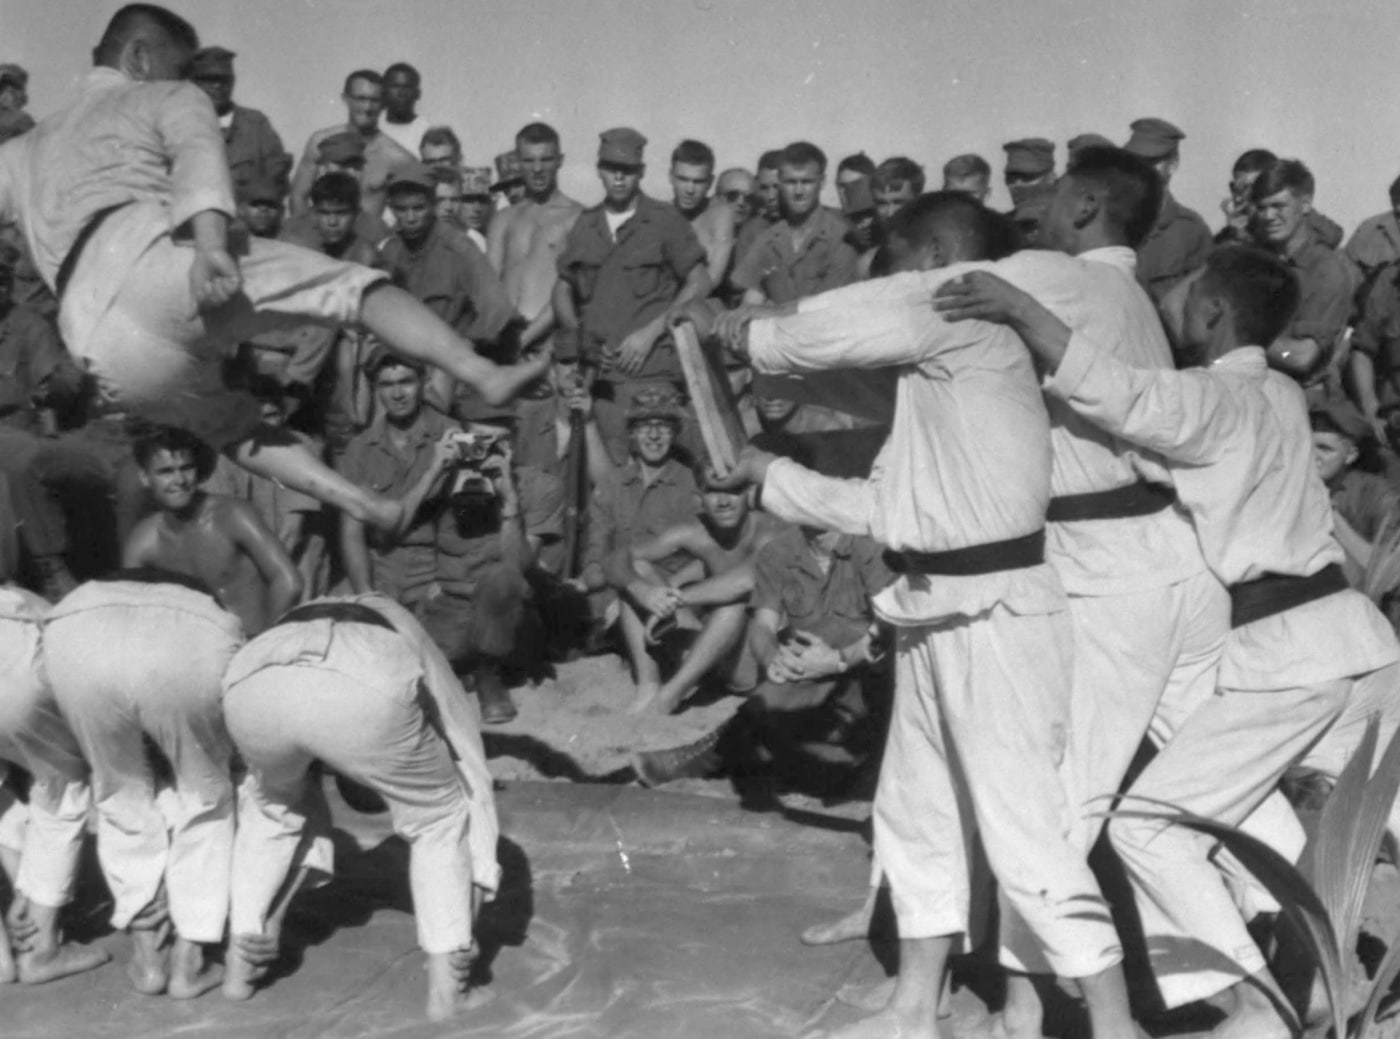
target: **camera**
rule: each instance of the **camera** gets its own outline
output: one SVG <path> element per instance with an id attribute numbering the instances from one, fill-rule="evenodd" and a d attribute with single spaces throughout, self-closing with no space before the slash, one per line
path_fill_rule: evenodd
<path id="1" fill-rule="evenodd" d="M 457 457 L 449 487 L 449 501 L 456 512 L 473 511 L 494 500 L 497 495 L 491 476 L 483 471 L 483 464 L 492 454 L 502 454 L 500 439 L 495 436 L 465 431 L 452 433 L 450 440 L 456 450 Z"/>

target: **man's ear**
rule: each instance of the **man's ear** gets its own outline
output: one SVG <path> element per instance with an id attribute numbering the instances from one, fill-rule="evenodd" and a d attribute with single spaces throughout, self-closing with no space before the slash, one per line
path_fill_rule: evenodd
<path id="1" fill-rule="evenodd" d="M 1077 188 L 1077 196 L 1074 208 L 1074 225 L 1075 229 L 1081 229 L 1093 223 L 1100 213 L 1102 206 L 1102 200 L 1099 190 L 1091 186 Z"/>
<path id="2" fill-rule="evenodd" d="M 132 79 L 145 82 L 149 77 L 151 65 L 151 44 L 148 38 L 139 35 L 129 41 L 122 50 L 118 64 L 119 68 Z"/>
<path id="3" fill-rule="evenodd" d="M 916 252 L 917 261 L 913 269 L 923 271 L 934 270 L 946 265 L 946 256 L 941 242 L 935 237 Z"/>
<path id="4" fill-rule="evenodd" d="M 151 488 L 151 481 L 145 468 L 138 467 L 138 474 L 141 485 L 148 490 Z"/>

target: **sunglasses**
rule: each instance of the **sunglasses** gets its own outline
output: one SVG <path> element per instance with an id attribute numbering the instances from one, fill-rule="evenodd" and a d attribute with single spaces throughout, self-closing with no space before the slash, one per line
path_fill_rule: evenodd
<path id="1" fill-rule="evenodd" d="M 736 204 L 743 200 L 751 200 L 755 197 L 746 191 L 736 189 L 722 192 L 721 195 L 726 201 L 732 204 Z"/>

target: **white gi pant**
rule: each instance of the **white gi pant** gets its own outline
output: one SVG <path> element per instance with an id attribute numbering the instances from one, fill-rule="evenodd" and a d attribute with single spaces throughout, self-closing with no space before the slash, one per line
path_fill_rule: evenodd
<path id="1" fill-rule="evenodd" d="M 262 932 L 273 900 L 289 871 L 306 820 L 303 807 L 308 769 L 314 759 L 376 791 L 387 801 L 394 831 L 410 845 L 409 877 L 420 946 L 428 953 L 444 953 L 471 946 L 473 870 L 469 837 L 471 814 L 468 794 L 449 747 L 425 715 L 420 687 L 423 671 L 418 654 L 401 634 L 373 625 L 320 619 L 275 626 L 248 644 L 233 661 L 227 679 L 223 705 L 230 733 L 250 771 L 241 786 L 232 891 L 231 928 L 234 934 Z"/>
<path id="2" fill-rule="evenodd" d="M 1004 894 L 1026 922 L 1056 973 L 1067 978 L 1094 975 L 1122 960 L 1120 944 L 1107 907 L 1074 837 L 1074 817 L 1060 774 L 1068 736 L 1072 637 L 1068 612 L 1018 616 L 1000 604 L 977 618 L 896 629 L 896 692 L 893 715 L 874 808 L 875 856 L 887 876 L 902 938 L 932 937 L 967 931 L 969 908 L 969 855 L 974 834 L 979 831 L 989 864 Z"/>
<path id="3" fill-rule="evenodd" d="M 155 202 L 132 203 L 106 217 L 84 246 L 62 297 L 60 327 L 69 350 L 87 363 L 108 406 L 186 429 L 220 448 L 246 438 L 259 423 L 260 407 L 250 394 L 229 389 L 221 368 L 241 343 L 266 330 L 309 322 L 348 326 L 358 321 L 364 290 L 388 277 L 384 272 L 345 262 L 288 243 L 251 238 L 243 251 L 231 245 L 244 279 L 241 291 L 227 305 L 200 311 L 191 296 L 188 278 L 195 250 L 170 238 L 168 209 Z M 126 256 L 143 241 L 150 242 L 129 269 L 113 270 L 107 255 Z"/>
<path id="4" fill-rule="evenodd" d="M 1271 793 L 1285 770 L 1296 762 L 1334 776 L 1356 750 L 1370 716 L 1380 714 L 1380 746 L 1383 750 L 1400 723 L 1396 697 L 1400 665 L 1392 664 L 1367 674 L 1288 689 L 1262 691 L 1223 689 L 1195 712 L 1133 785 L 1131 792 L 1237 827 Z M 1146 819 L 1119 818 L 1110 823 L 1109 834 L 1131 877 L 1153 967 L 1165 1005 L 1172 1008 L 1213 995 L 1265 967 L 1265 958 L 1252 939 L 1222 877 L 1210 860 L 1214 839 L 1195 831 Z M 1396 833 L 1397 809 L 1392 809 L 1389 826 Z"/>
<path id="5" fill-rule="evenodd" d="M 0 766 L 8 760 L 30 771 L 29 811 L 6 790 L 1 789 L 0 844 L 21 852 L 16 888 L 33 902 L 50 907 L 64 906 L 72 897 L 90 801 L 87 764 L 73 734 L 42 681 L 39 666 L 41 612 L 21 600 L 18 593 L 0 589 Z"/>
<path id="6" fill-rule="evenodd" d="M 154 899 L 164 879 L 173 926 L 182 938 L 203 944 L 223 941 L 234 825 L 229 743 L 218 702 L 224 670 L 243 639 L 240 621 L 207 595 L 179 585 L 97 580 L 79 587 L 54 608 L 44 632 L 43 661 L 53 692 L 91 767 L 97 812 L 97 847 L 102 869 L 115 900 L 113 927 L 124 928 Z M 169 829 L 156 800 L 155 783 L 142 741 L 147 735 L 167 758 L 175 776 Z"/>

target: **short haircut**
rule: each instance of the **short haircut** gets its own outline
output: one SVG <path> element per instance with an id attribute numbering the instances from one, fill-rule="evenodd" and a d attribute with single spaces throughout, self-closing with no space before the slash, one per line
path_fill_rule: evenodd
<path id="1" fill-rule="evenodd" d="M 383 78 L 377 71 L 370 69 L 360 69 L 350 73 L 345 79 L 342 92 L 347 95 L 351 93 L 352 85 L 355 80 L 363 80 L 382 89 L 383 85 Z"/>
<path id="2" fill-rule="evenodd" d="M 1236 337 L 1241 343 L 1268 346 L 1285 330 L 1292 318 L 1301 296 L 1298 278 L 1284 259 L 1255 246 L 1231 245 L 1215 249 L 1208 255 L 1200 289 L 1223 297 L 1233 311 Z"/>
<path id="3" fill-rule="evenodd" d="M 873 177 L 876 167 L 874 161 L 862 151 L 845 157 L 838 164 L 836 171 L 837 176 L 848 171 L 856 173 L 864 177 Z"/>
<path id="4" fill-rule="evenodd" d="M 916 249 L 928 246 L 939 232 L 950 232 L 960 240 L 965 260 L 997 260 L 1013 253 L 1019 244 L 1019 237 L 1013 224 L 964 192 L 940 191 L 924 194 L 902 206 L 886 223 L 886 235 L 889 240 L 897 239 Z"/>
<path id="5" fill-rule="evenodd" d="M 899 156 L 889 158 L 881 162 L 875 171 L 873 187 L 878 190 L 888 190 L 900 185 L 909 185 L 915 195 L 924 194 L 925 174 L 923 168 L 906 157 Z"/>
<path id="6" fill-rule="evenodd" d="M 464 176 L 462 170 L 456 167 L 447 167 L 435 166 L 428 170 L 430 178 L 437 184 L 448 184 L 461 189 L 464 183 Z"/>
<path id="7" fill-rule="evenodd" d="M 1394 206 L 1400 203 L 1400 175 L 1390 185 L 1388 191 L 1390 200 Z"/>
<path id="8" fill-rule="evenodd" d="M 524 144 L 553 144 L 558 150 L 561 146 L 560 135 L 551 125 L 541 122 L 533 122 L 523 127 L 516 135 L 515 139 L 517 146 Z"/>
<path id="9" fill-rule="evenodd" d="M 462 153 L 462 146 L 460 140 L 451 127 L 445 125 L 431 126 L 425 131 L 420 141 L 419 152 L 426 146 L 450 146 L 454 155 L 460 160 Z"/>
<path id="10" fill-rule="evenodd" d="M 1285 190 L 1289 191 L 1296 196 L 1311 198 L 1315 189 L 1315 181 L 1309 169 L 1301 161 L 1294 159 L 1278 159 L 1262 171 L 1252 186 L 1250 198 L 1256 204 Z"/>
<path id="11" fill-rule="evenodd" d="M 780 166 L 801 167 L 812 165 L 816 165 L 820 173 L 824 174 L 827 166 L 827 159 L 825 153 L 813 143 L 806 141 L 797 141 L 789 144 L 782 150 L 781 155 Z"/>
<path id="12" fill-rule="evenodd" d="M 361 204 L 361 187 L 359 181 L 351 174 L 341 171 L 332 171 L 322 175 L 315 180 L 310 190 L 310 201 L 313 208 L 326 204 L 346 205 L 353 212 L 358 212 Z"/>
<path id="13" fill-rule="evenodd" d="M 990 178 L 992 171 L 987 161 L 979 155 L 971 153 L 956 156 L 945 163 L 942 169 L 942 174 L 945 180 L 965 180 L 975 177 Z"/>
<path id="14" fill-rule="evenodd" d="M 783 150 L 779 149 L 764 151 L 759 159 L 756 167 L 759 172 L 766 170 L 777 170 L 783 162 Z"/>
<path id="15" fill-rule="evenodd" d="M 154 30 L 176 44 L 192 52 L 198 50 L 200 45 L 196 30 L 187 20 L 156 4 L 137 3 L 124 6 L 113 15 L 92 54 L 93 64 L 98 65 L 115 65 L 125 45 L 143 34 Z"/>
<path id="16" fill-rule="evenodd" d="M 415 87 L 421 86 L 421 76 L 418 70 L 413 66 L 406 62 L 396 62 L 388 67 L 383 74 L 385 79 L 394 74 L 408 73 L 411 77 Z"/>
<path id="17" fill-rule="evenodd" d="M 157 425 L 142 432 L 133 443 L 133 456 L 138 467 L 146 469 L 160 451 L 168 451 L 173 455 L 188 454 L 195 463 L 198 481 L 203 482 L 212 474 L 218 458 L 212 447 L 190 431 L 177 427 Z"/>
<path id="18" fill-rule="evenodd" d="M 1075 182 L 1093 185 L 1103 194 L 1103 209 L 1107 225 L 1121 235 L 1126 245 L 1136 249 L 1149 234 L 1161 209 L 1165 188 L 1164 182 L 1152 164 L 1145 159 L 1123 149 L 1110 147 L 1087 147 L 1076 151 L 1065 174 Z"/>
<path id="19" fill-rule="evenodd" d="M 1255 174 L 1259 173 L 1277 160 L 1276 154 L 1266 149 L 1259 148 L 1248 150 L 1241 154 L 1236 160 L 1232 168 L 1232 176 L 1238 176 L 1242 174 Z"/>
<path id="20" fill-rule="evenodd" d="M 679 164 L 705 166 L 713 172 L 716 162 L 713 150 L 706 143 L 693 139 L 684 139 L 676 146 L 671 155 L 671 165 Z"/>

